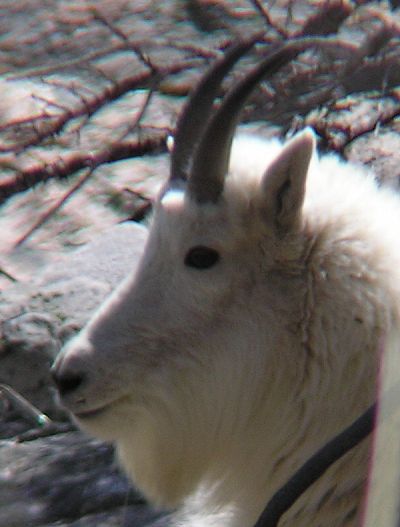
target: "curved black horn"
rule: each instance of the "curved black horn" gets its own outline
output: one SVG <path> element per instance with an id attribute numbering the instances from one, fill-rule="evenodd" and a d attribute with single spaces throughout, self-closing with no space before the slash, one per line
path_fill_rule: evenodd
<path id="1" fill-rule="evenodd" d="M 223 190 L 224 180 L 228 167 L 232 140 L 239 117 L 240 112 L 247 98 L 258 83 L 264 78 L 270 76 L 293 59 L 304 50 L 317 43 L 317 39 L 302 39 L 283 45 L 277 50 L 273 52 L 256 67 L 251 71 L 228 92 L 218 109 L 209 121 L 200 142 L 194 158 L 188 188 L 190 195 L 197 201 L 201 203 L 208 202 L 216 202 Z"/>
<path id="2" fill-rule="evenodd" d="M 229 71 L 239 59 L 243 55 L 261 38 L 262 34 L 257 34 L 250 38 L 232 46 L 221 58 L 214 63 L 191 94 L 188 102 L 184 110 L 178 120 L 176 131 L 174 138 L 174 145 L 171 157 L 171 165 L 170 180 L 183 179 L 187 179 L 190 161 L 193 156 L 194 151 L 206 126 L 213 107 L 213 103 L 222 81 Z"/>

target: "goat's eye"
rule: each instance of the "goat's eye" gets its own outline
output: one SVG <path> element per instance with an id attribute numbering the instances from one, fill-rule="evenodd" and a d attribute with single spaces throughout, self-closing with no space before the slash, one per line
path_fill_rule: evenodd
<path id="1" fill-rule="evenodd" d="M 189 250 L 186 256 L 184 261 L 185 265 L 198 269 L 206 269 L 211 267 L 218 262 L 219 258 L 219 253 L 214 249 L 203 246 L 197 246 Z"/>

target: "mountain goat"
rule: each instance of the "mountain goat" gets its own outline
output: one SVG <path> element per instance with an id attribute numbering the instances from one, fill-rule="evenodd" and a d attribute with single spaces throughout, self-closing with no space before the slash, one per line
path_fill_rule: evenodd
<path id="1" fill-rule="evenodd" d="M 194 527 L 252 527 L 268 499 L 318 448 L 358 417 L 374 399 L 381 343 L 398 324 L 400 289 L 400 202 L 392 192 L 378 187 L 372 175 L 333 156 L 317 157 L 313 133 L 306 129 L 284 144 L 241 135 L 234 137 L 239 112 L 251 90 L 263 77 L 275 71 L 306 48 L 301 40 L 278 48 L 231 89 L 214 112 L 213 103 L 221 83 L 234 64 L 258 39 L 251 39 L 233 46 L 204 76 L 179 119 L 171 159 L 171 175 L 156 204 L 148 241 L 138 271 L 126 280 L 100 308 L 86 327 L 64 347 L 54 366 L 54 376 L 64 405 L 71 410 L 80 426 L 96 436 L 115 442 L 121 462 L 145 495 L 158 506 L 176 509 L 176 524 Z M 337 527 L 358 525 L 368 467 L 368 440 L 364 442 L 332 466 L 290 509 L 279 525 L 295 527 Z"/>

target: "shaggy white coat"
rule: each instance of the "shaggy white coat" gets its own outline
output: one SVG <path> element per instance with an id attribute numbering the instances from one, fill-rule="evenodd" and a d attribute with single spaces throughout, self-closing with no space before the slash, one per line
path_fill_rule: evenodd
<path id="1" fill-rule="evenodd" d="M 157 505 L 177 509 L 175 524 L 193 527 L 252 527 L 270 497 L 316 450 L 355 419 L 374 400 L 381 343 L 399 320 L 400 278 L 400 201 L 391 191 L 379 188 L 371 174 L 334 156 L 308 158 L 315 144 L 308 130 L 284 146 L 280 142 L 240 136 L 234 142 L 230 167 L 221 201 L 215 205 L 198 205 L 180 190 L 167 191 L 157 203 L 146 250 L 138 272 L 128 279 L 96 313 L 90 324 L 62 351 L 58 366 L 71 372 L 85 372 L 85 383 L 63 399 L 83 428 L 98 436 L 115 442 L 123 465 L 144 494 Z M 288 527 L 352 527 L 358 524 L 368 466 L 368 444 L 361 445 L 339 462 L 293 506 L 280 525 Z M 183 265 L 188 249 L 201 244 L 218 250 L 221 260 L 210 269 L 198 270 Z"/>

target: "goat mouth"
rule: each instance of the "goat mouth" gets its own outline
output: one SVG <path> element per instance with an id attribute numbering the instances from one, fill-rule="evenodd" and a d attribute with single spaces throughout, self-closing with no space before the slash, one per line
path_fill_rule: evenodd
<path id="1" fill-rule="evenodd" d="M 124 401 L 127 398 L 123 396 L 107 403 L 102 406 L 96 408 L 80 411 L 73 412 L 73 414 L 77 419 L 82 420 L 86 420 L 93 419 L 104 414 L 120 402 Z"/>
<path id="2" fill-rule="evenodd" d="M 74 412 L 74 416 L 78 419 L 80 420 L 84 420 L 94 418 L 102 414 L 108 409 L 109 405 L 105 405 L 96 409 L 79 412 Z"/>

